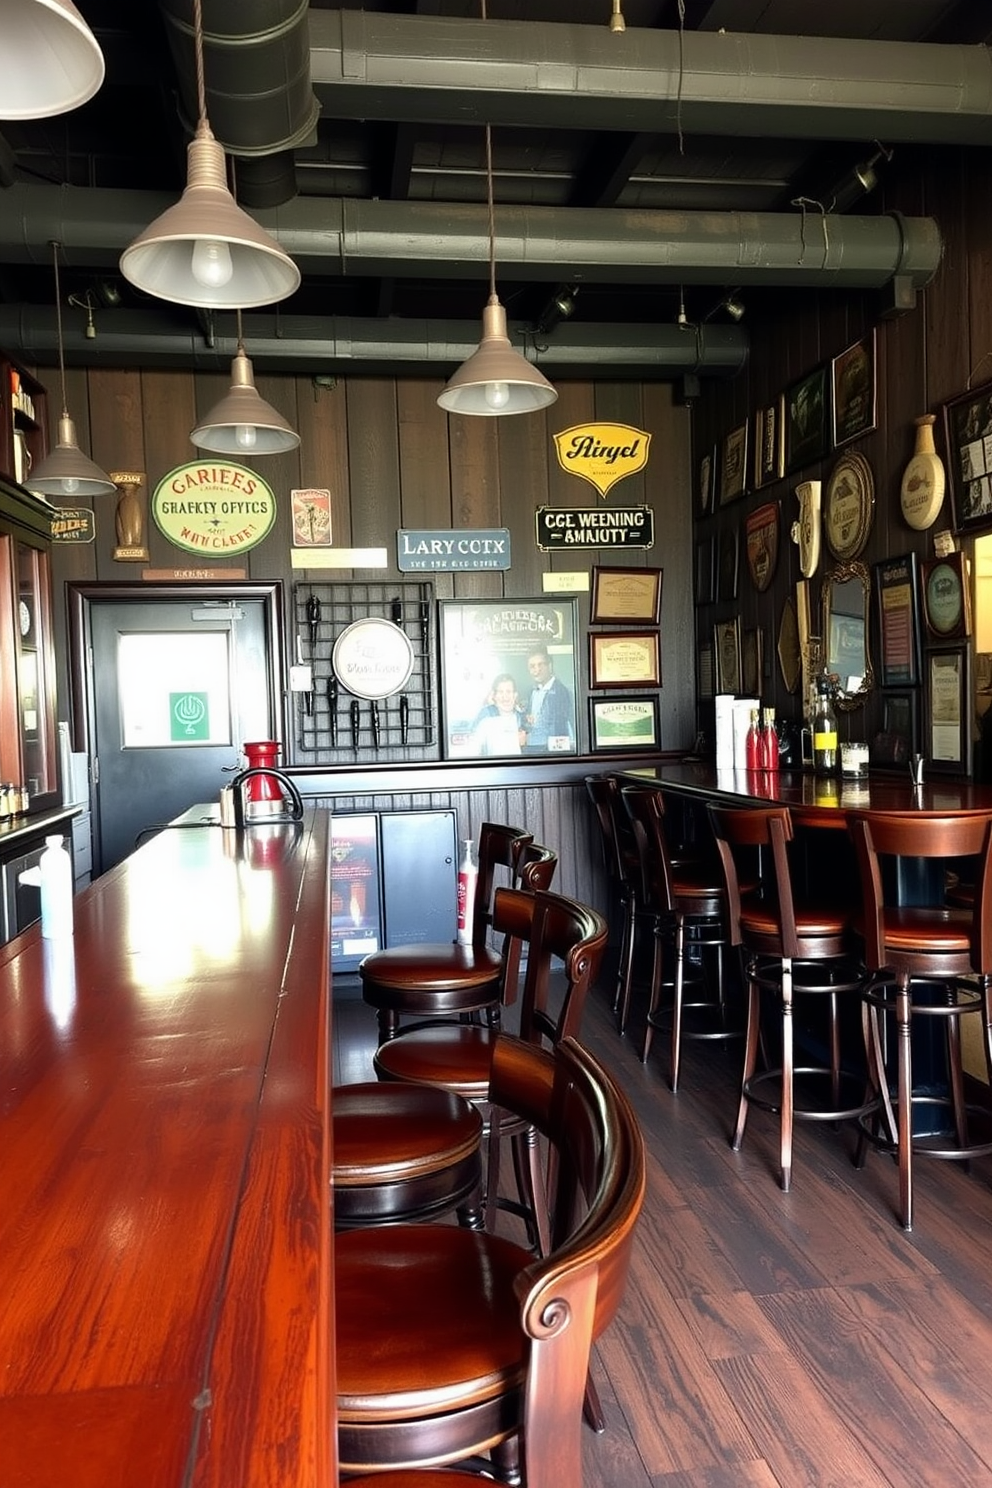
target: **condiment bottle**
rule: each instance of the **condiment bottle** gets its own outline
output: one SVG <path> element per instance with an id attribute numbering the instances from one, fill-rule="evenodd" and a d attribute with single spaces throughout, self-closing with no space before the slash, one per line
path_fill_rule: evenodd
<path id="1" fill-rule="evenodd" d="M 837 722 L 830 696 L 829 681 L 825 675 L 817 679 L 817 700 L 813 723 L 813 762 L 815 772 L 819 774 L 832 774 L 837 770 L 838 756 Z"/>
<path id="2" fill-rule="evenodd" d="M 759 758 L 760 754 L 758 720 L 759 715 L 757 709 L 752 709 L 750 715 L 750 724 L 745 741 L 745 766 L 747 770 L 757 770 L 761 768 Z"/>
<path id="3" fill-rule="evenodd" d="M 457 878 L 457 943 L 471 946 L 473 938 L 473 916 L 475 892 L 478 870 L 476 861 L 474 844 L 471 839 L 463 840 L 463 850 Z"/>
<path id="4" fill-rule="evenodd" d="M 46 836 L 46 847 L 39 859 L 41 904 L 41 932 L 44 939 L 59 939 L 73 934 L 73 882 L 71 858 L 64 846 L 64 838 L 58 835 Z"/>
<path id="5" fill-rule="evenodd" d="M 759 768 L 772 773 L 777 773 L 779 769 L 779 743 L 775 725 L 775 708 L 765 708 L 763 717 L 764 721 L 759 743 Z"/>

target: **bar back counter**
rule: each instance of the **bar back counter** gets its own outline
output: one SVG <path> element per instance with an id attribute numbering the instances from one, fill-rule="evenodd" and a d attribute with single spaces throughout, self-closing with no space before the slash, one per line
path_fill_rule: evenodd
<path id="1" fill-rule="evenodd" d="M 329 1038 L 328 815 L 311 809 L 300 823 L 228 831 L 198 821 L 217 812 L 207 807 L 158 835 L 76 898 L 73 939 L 45 942 L 33 927 L 0 950 L 0 1484 L 29 1488 L 328 1488 L 337 1482 L 334 1407 Z"/>

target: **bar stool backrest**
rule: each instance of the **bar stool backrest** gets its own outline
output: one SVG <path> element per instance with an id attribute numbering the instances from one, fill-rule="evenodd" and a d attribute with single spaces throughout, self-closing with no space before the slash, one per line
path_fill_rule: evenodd
<path id="1" fill-rule="evenodd" d="M 600 967 L 608 936 L 608 923 L 596 911 L 570 898 L 541 890 L 533 891 L 500 887 L 494 892 L 494 929 L 505 934 L 514 947 L 508 955 L 516 955 L 518 968 L 523 945 L 527 947 L 520 1017 L 520 1035 L 526 1042 L 556 1044 L 561 1037 L 578 1034 L 586 999 Z M 563 992 L 557 977 L 553 977 L 555 958 L 564 963 Z M 552 1012 L 552 1000 L 559 1006 L 557 1012 Z"/>
<path id="2" fill-rule="evenodd" d="M 515 884 L 518 880 L 518 864 L 521 852 L 533 842 L 533 835 L 521 829 L 501 824 L 485 822 L 480 827 L 478 849 L 478 871 L 475 888 L 472 931 L 473 946 L 479 951 L 485 948 L 492 923 L 493 900 L 497 867 L 506 869 L 509 882 Z"/>
<path id="3" fill-rule="evenodd" d="M 787 845 L 793 840 L 793 823 L 788 807 L 748 808 L 719 807 L 711 803 L 707 808 L 723 872 L 728 904 L 728 926 L 731 945 L 741 945 L 742 880 L 742 855 L 747 850 L 759 849 L 762 855 L 761 894 L 763 903 L 776 905 L 781 941 L 781 955 L 796 960 L 801 954 L 796 924 L 795 905 Z"/>
<path id="4" fill-rule="evenodd" d="M 658 911 L 670 913 L 675 909 L 675 883 L 664 823 L 665 809 L 661 792 L 656 789 L 630 785 L 621 788 L 621 800 L 630 820 L 639 855 L 642 875 L 642 899 Z"/>
<path id="5" fill-rule="evenodd" d="M 885 932 L 885 880 L 880 859 L 903 856 L 913 858 L 952 860 L 956 858 L 973 858 L 976 862 L 971 935 L 971 961 L 975 971 L 992 972 L 992 813 L 938 816 L 872 811 L 848 814 L 848 826 L 854 845 L 861 877 L 866 965 L 873 971 L 886 965 Z M 932 909 L 943 911 L 943 876 L 933 896 Z"/>

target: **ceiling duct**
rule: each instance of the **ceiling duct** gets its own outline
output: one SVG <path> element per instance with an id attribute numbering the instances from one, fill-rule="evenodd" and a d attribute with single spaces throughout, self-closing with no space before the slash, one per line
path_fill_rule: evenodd
<path id="1" fill-rule="evenodd" d="M 818 213 L 669 212 L 595 208 L 565 209 L 507 205 L 500 208 L 496 246 L 503 280 L 585 283 L 763 285 L 778 287 L 881 288 L 897 277 L 918 290 L 930 282 L 940 263 L 942 242 L 937 222 L 930 218 L 908 218 L 894 212 L 878 216 L 824 216 Z M 488 267 L 486 207 L 422 203 L 298 198 L 281 209 L 254 214 L 304 272 L 335 275 L 484 279 Z M 68 265 L 104 270 L 116 267 L 118 253 L 171 202 L 161 194 L 71 187 L 15 185 L 6 192 L 0 222 L 0 264 L 45 263 L 53 240 L 61 243 Z"/>
<path id="2" fill-rule="evenodd" d="M 459 365 L 475 349 L 478 339 L 478 322 L 386 321 L 341 317 L 315 318 L 263 313 L 243 316 L 243 333 L 255 370 L 310 373 L 332 370 L 387 373 L 423 371 L 438 375 L 445 367 Z M 590 365 L 609 370 L 614 377 L 666 379 L 691 374 L 731 378 L 745 366 L 749 344 L 746 332 L 738 326 L 705 326 L 688 333 L 674 325 L 569 325 L 561 326 L 533 360 L 544 371 L 559 376 L 587 377 Z M 234 317 L 214 317 L 215 334 L 209 347 L 201 336 L 180 327 L 169 313 L 120 310 L 100 323 L 99 356 L 101 366 L 178 367 L 227 372 L 238 345 Z M 22 356 L 42 366 L 53 362 L 58 352 L 56 317 L 53 308 L 0 306 L 0 344 L 17 346 Z M 66 363 L 83 366 L 93 364 L 93 348 L 82 324 L 63 327 Z M 510 325 L 511 342 L 522 349 L 528 347 L 528 327 Z"/>
<path id="3" fill-rule="evenodd" d="M 227 153 L 237 158 L 237 200 L 246 208 L 277 206 L 296 195 L 294 149 L 314 140 L 319 107 L 311 86 L 308 0 L 202 0 L 204 63 L 207 111 L 214 134 Z M 197 99 L 192 0 L 159 0 L 179 83 L 181 102 L 190 134 L 197 115 Z"/>

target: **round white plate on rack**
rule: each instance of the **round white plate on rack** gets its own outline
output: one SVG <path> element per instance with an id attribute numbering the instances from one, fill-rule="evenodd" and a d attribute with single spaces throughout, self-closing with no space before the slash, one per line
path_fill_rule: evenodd
<path id="1" fill-rule="evenodd" d="M 335 642 L 332 654 L 333 670 L 341 685 L 352 694 L 365 700 L 379 700 L 394 695 L 406 686 L 414 667 L 414 655 L 412 645 L 406 633 L 392 621 L 378 616 L 356 620 L 344 629 Z"/>

